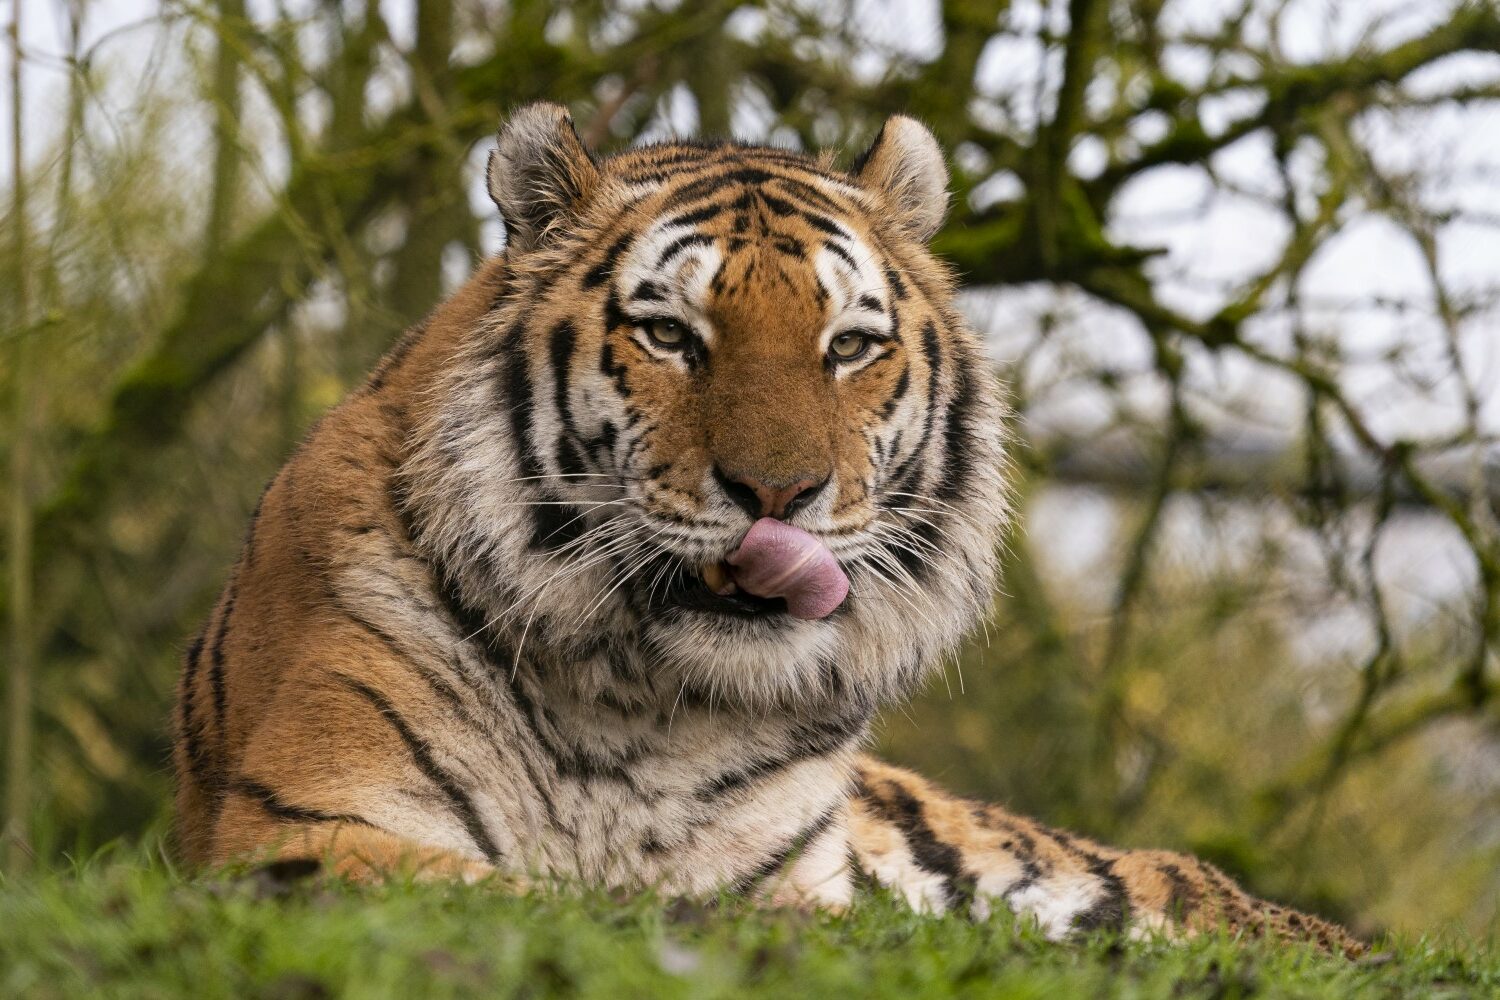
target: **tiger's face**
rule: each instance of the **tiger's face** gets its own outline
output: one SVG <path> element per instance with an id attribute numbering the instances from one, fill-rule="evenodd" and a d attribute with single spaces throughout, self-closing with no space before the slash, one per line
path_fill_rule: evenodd
<path id="1" fill-rule="evenodd" d="M 600 644 L 641 654 L 643 668 L 730 702 L 806 701 L 818 696 L 888 698 L 905 689 L 971 625 L 992 591 L 996 540 L 1008 512 L 1001 453 L 1004 416 L 981 352 L 952 306 L 952 281 L 924 246 L 944 215 L 947 176 L 931 133 L 911 119 L 893 118 L 852 173 L 790 152 L 733 145 L 667 145 L 634 150 L 602 161 L 584 149 L 561 108 L 541 104 L 521 111 L 503 131 L 490 168 L 490 188 L 507 224 L 507 288 L 454 375 L 410 481 L 438 515 L 441 558 L 466 594 L 534 648 L 583 650 Z M 846 598 L 813 614 L 797 613 L 798 601 L 743 581 L 734 565 L 753 524 L 780 521 L 849 586 Z"/>

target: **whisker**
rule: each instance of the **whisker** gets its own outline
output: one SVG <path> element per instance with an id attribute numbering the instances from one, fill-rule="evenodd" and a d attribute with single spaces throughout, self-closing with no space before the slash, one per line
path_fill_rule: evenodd
<path id="1" fill-rule="evenodd" d="M 606 543 L 598 554 L 593 554 L 584 563 L 584 567 L 591 567 L 600 563 L 617 549 L 623 547 L 639 527 L 632 524 L 621 536 Z M 513 663 L 513 677 L 518 671 L 526 640 L 541 604 L 537 601 L 529 614 L 518 643 Z M 570 570 L 574 573 L 583 571 L 580 567 L 566 565 L 533 592 L 537 597 L 561 574 Z M 615 522 L 604 522 L 609 525 Z"/>
<path id="2" fill-rule="evenodd" d="M 523 602 L 539 594 L 556 579 L 561 575 L 581 570 L 578 564 L 566 563 L 549 578 L 520 596 L 507 608 L 487 622 L 465 640 L 471 640 L 481 632 L 498 624 Z M 567 553 L 572 549 L 594 541 L 589 536 L 596 532 L 601 532 L 607 535 L 610 530 L 615 530 L 618 519 L 611 519 L 587 530 L 578 537 L 560 548 L 555 555 Z M 584 566 L 588 565 L 593 560 L 586 560 Z"/>
<path id="3" fill-rule="evenodd" d="M 530 476 L 516 477 L 500 481 L 501 484 L 535 481 L 568 481 L 579 478 L 601 478 L 619 481 L 620 488 L 625 488 L 625 483 L 643 481 L 638 477 L 623 476 L 614 474 L 578 473 L 563 473 L 561 474 L 543 474 Z M 612 484 L 588 484 L 591 486 Z"/>
<path id="4" fill-rule="evenodd" d="M 903 497 L 922 501 L 940 507 L 961 518 L 967 519 L 965 512 L 951 504 L 929 496 L 899 491 L 885 491 L 885 496 Z"/>
<path id="5" fill-rule="evenodd" d="M 600 595 L 580 616 L 580 620 L 585 621 L 627 580 L 647 564 L 636 562 L 634 566 L 628 570 L 611 586 Z M 642 539 L 630 550 L 631 557 L 647 550 L 658 543 L 658 537 L 654 535 L 650 538 Z"/>

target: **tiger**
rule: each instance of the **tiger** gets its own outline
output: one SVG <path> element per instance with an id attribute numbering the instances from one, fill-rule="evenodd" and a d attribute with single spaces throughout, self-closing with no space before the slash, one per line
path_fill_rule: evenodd
<path id="1" fill-rule="evenodd" d="M 184 658 L 175 707 L 176 843 L 183 860 L 202 869 L 250 860 L 307 865 L 358 881 L 407 875 L 528 888 L 561 883 L 841 911 L 867 891 L 886 891 L 923 913 L 1013 914 L 1057 941 L 1095 929 L 1179 937 L 1220 930 L 1358 955 L 1365 945 L 1337 924 L 1251 897 L 1212 865 L 1176 852 L 1114 849 L 992 805 L 965 799 L 866 754 L 876 710 L 908 699 L 989 610 L 1013 507 L 1006 394 L 955 303 L 956 277 L 929 248 L 948 211 L 949 174 L 937 138 L 915 118 L 895 114 L 847 169 L 835 157 L 730 140 L 663 141 L 603 156 L 585 146 L 564 106 L 542 102 L 516 110 L 500 128 L 485 176 L 506 240 L 453 295 L 398 340 L 361 386 L 316 424 L 262 494 L 225 588 Z"/>

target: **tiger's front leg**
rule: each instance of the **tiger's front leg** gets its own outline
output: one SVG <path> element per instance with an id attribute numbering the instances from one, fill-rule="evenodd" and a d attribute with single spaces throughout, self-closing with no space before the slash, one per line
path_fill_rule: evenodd
<path id="1" fill-rule="evenodd" d="M 950 796 L 916 774 L 863 757 L 858 766 L 859 783 L 850 807 L 850 849 L 864 875 L 900 893 L 915 909 L 940 912 L 963 908 L 981 920 L 998 904 L 1036 920 L 1048 937 L 1059 940 L 1074 932 L 1107 927 L 1129 931 L 1189 935 L 1224 928 L 1235 934 L 1308 942 L 1354 958 L 1367 947 L 1337 924 L 1251 897 L 1215 868 L 1191 856 L 1163 851 L 1126 851 L 1109 848 L 1010 813 L 1001 808 Z"/>
<path id="2" fill-rule="evenodd" d="M 490 879 L 500 873 L 492 864 L 445 848 L 422 844 L 354 820 L 292 820 L 266 812 L 243 799 L 233 799 L 225 806 L 225 831 L 214 860 L 221 864 L 248 858 L 264 865 L 306 861 L 344 878 L 363 883 L 378 883 L 393 878 L 411 878 L 421 881 L 460 881 L 471 884 Z M 507 883 L 520 890 L 525 887 L 511 878 Z"/>

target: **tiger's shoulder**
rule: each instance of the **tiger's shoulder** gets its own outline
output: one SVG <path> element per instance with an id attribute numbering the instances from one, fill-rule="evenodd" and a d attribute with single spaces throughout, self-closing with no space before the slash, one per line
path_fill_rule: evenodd
<path id="1" fill-rule="evenodd" d="M 243 769 L 247 748 L 260 724 L 272 713 L 282 713 L 291 724 L 276 727 L 275 755 L 292 773 L 319 757 L 314 744 L 359 715 L 332 710 L 317 715 L 318 731 L 294 724 L 296 715 L 317 711 L 319 699 L 340 699 L 337 664 L 408 661 L 411 653 L 391 633 L 393 623 L 364 620 L 355 612 L 369 593 L 388 592 L 415 609 L 431 605 L 439 589 L 430 572 L 410 551 L 398 471 L 409 450 L 412 422 L 423 420 L 432 400 L 425 389 L 451 360 L 504 286 L 503 262 L 489 261 L 452 297 L 400 337 L 358 389 L 317 422 L 262 493 L 253 510 L 240 551 L 218 600 L 184 654 L 173 721 L 173 758 L 178 773 L 176 819 L 179 848 L 186 859 L 196 862 L 232 857 L 233 850 L 211 847 L 225 807 L 238 799 L 256 800 L 274 814 L 286 805 Z M 349 742 L 357 747 L 361 735 L 349 729 Z"/>

